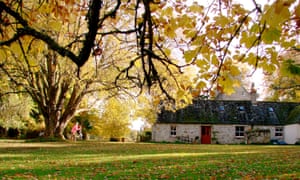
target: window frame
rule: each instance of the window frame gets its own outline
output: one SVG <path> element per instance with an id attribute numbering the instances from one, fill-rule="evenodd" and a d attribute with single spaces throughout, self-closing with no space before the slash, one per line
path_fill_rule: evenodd
<path id="1" fill-rule="evenodd" d="M 177 134 L 177 126 L 175 125 L 171 125 L 170 128 L 170 135 L 171 137 L 175 137 Z"/>
<path id="2" fill-rule="evenodd" d="M 284 131 L 284 127 L 282 126 L 276 126 L 275 129 L 275 137 L 283 137 Z"/>
<path id="3" fill-rule="evenodd" d="M 235 126 L 235 137 L 238 138 L 244 138 L 245 136 L 245 126 Z"/>

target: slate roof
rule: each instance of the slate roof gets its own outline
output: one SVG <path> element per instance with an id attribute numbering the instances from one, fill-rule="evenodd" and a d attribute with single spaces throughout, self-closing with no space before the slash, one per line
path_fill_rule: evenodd
<path id="1" fill-rule="evenodd" d="M 276 102 L 257 102 L 256 104 L 252 104 L 251 101 L 235 101 L 213 100 L 202 100 L 194 100 L 193 104 L 186 107 L 178 110 L 174 112 L 173 111 L 163 110 L 161 112 L 158 116 L 157 123 L 182 123 L 221 124 L 233 124 L 256 125 L 282 125 L 287 124 L 293 122 L 287 122 L 287 118 L 292 110 L 297 106 L 300 105 L 300 103 Z"/>

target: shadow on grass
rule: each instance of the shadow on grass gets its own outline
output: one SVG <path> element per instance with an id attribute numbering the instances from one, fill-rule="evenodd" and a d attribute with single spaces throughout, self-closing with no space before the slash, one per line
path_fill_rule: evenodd
<path id="1" fill-rule="evenodd" d="M 24 143 L 20 142 L 12 143 L 4 143 L 0 142 L 0 176 L 8 179 L 16 177 L 23 179 L 85 179 L 180 179 L 200 179 L 198 178 L 208 179 L 213 177 L 222 178 L 259 178 L 264 179 L 269 178 L 287 177 L 292 179 L 300 175 L 299 171 L 300 167 L 300 148 L 295 146 L 250 146 L 206 145 L 143 144 L 123 143 L 78 142 L 74 143 L 67 142 L 39 143 Z"/>

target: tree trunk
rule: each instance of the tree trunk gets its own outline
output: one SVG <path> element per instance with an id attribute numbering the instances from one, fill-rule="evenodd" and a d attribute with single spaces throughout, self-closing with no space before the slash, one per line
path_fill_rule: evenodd
<path id="1" fill-rule="evenodd" d="M 45 119 L 45 132 L 44 136 L 48 138 L 53 138 L 55 136 L 54 131 L 55 130 L 54 126 L 55 128 L 54 123 L 49 117 L 49 119 Z"/>
<path id="2" fill-rule="evenodd" d="M 58 125 L 55 130 L 55 137 L 59 138 L 60 139 L 64 140 L 66 139 L 64 135 L 64 131 L 67 125 L 70 120 L 68 120 L 65 122 L 66 121 L 61 119 L 58 123 Z"/>

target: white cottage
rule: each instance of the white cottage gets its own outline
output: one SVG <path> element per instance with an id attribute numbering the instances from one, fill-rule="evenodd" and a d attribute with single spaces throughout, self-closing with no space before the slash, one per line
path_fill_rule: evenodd
<path id="1" fill-rule="evenodd" d="M 225 96 L 216 100 L 209 100 L 195 99 L 192 105 L 178 110 L 175 112 L 162 109 L 161 113 L 158 116 L 157 122 L 152 126 L 152 140 L 156 142 L 174 142 L 178 141 L 183 142 L 207 144 L 229 144 L 252 143 L 268 143 L 272 139 L 283 140 L 290 144 L 293 144 L 300 139 L 300 120 L 298 123 L 286 124 L 286 120 L 290 113 L 299 103 L 260 102 L 256 102 L 256 94 L 253 89 L 247 94 L 239 89 L 239 91 L 244 98 L 243 100 L 230 100 Z M 236 99 L 239 96 L 235 95 Z"/>

